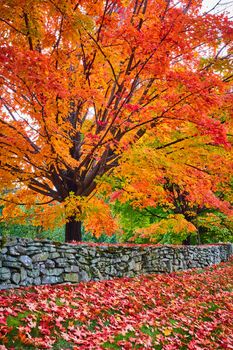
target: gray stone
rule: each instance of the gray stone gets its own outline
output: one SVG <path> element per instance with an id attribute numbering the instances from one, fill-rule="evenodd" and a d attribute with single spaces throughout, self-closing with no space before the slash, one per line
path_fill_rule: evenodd
<path id="1" fill-rule="evenodd" d="M 37 252 L 40 252 L 40 248 L 38 247 L 30 246 L 32 247 L 27 247 L 27 252 L 33 253 Z"/>
<path id="2" fill-rule="evenodd" d="M 66 251 L 64 250 L 69 249 L 69 245 L 67 244 L 61 244 L 60 246 L 59 244 L 59 249 L 61 249 L 62 251 Z"/>
<path id="3" fill-rule="evenodd" d="M 18 285 L 20 281 L 20 273 L 13 273 L 11 278 L 14 283 Z"/>
<path id="4" fill-rule="evenodd" d="M 42 273 L 48 276 L 58 276 L 62 274 L 64 270 L 61 268 L 56 268 L 52 269 L 44 269 L 43 271 L 41 270 Z"/>
<path id="5" fill-rule="evenodd" d="M 87 248 L 81 247 L 80 246 L 81 249 L 80 254 L 86 255 L 90 255 L 88 254 L 92 251 L 89 251 Z"/>
<path id="6" fill-rule="evenodd" d="M 32 257 L 32 261 L 35 262 L 41 262 L 46 261 L 49 257 L 49 253 L 45 252 L 44 252 L 37 254 Z"/>
<path id="7" fill-rule="evenodd" d="M 66 267 L 67 265 L 67 259 L 63 258 L 59 258 L 54 261 L 56 261 L 56 265 L 59 267 Z"/>
<path id="8" fill-rule="evenodd" d="M 33 269 L 36 270 L 45 269 L 45 264 L 42 262 L 37 262 L 33 264 Z"/>
<path id="9" fill-rule="evenodd" d="M 48 268 L 54 268 L 55 266 L 55 262 L 52 260 L 48 259 L 45 263 L 45 267 Z"/>
<path id="10" fill-rule="evenodd" d="M 78 265 L 78 261 L 74 259 L 70 259 L 69 258 L 68 263 L 70 266 L 73 265 Z"/>
<path id="11" fill-rule="evenodd" d="M 3 281 L 10 279 L 11 275 L 10 269 L 5 267 L 1 267 L 3 268 L 0 268 L 0 280 L 5 280 Z"/>
<path id="12" fill-rule="evenodd" d="M 21 277 L 21 281 L 24 281 L 27 277 L 27 273 L 25 269 L 23 268 L 21 268 L 20 271 Z"/>
<path id="13" fill-rule="evenodd" d="M 27 279 L 23 282 L 27 284 L 24 284 L 28 286 L 33 284 L 33 278 L 27 277 Z"/>
<path id="14" fill-rule="evenodd" d="M 18 246 L 17 247 L 17 251 L 21 254 L 26 254 L 26 250 L 27 252 L 26 248 L 20 245 Z"/>
<path id="15" fill-rule="evenodd" d="M 141 263 L 140 262 L 135 264 L 135 269 L 134 270 L 138 273 L 141 271 L 142 267 Z"/>
<path id="16" fill-rule="evenodd" d="M 172 260 L 167 260 L 169 261 L 166 261 L 167 270 L 168 272 L 172 272 L 173 271 L 173 267 Z"/>
<path id="17" fill-rule="evenodd" d="M 35 285 L 41 285 L 41 279 L 42 278 L 38 277 L 33 280 L 33 281 Z"/>
<path id="18" fill-rule="evenodd" d="M 75 265 L 71 265 L 70 267 L 67 267 L 63 270 L 66 272 L 79 272 L 79 267 Z"/>
<path id="19" fill-rule="evenodd" d="M 17 262 L 18 261 L 18 257 L 12 256 L 5 256 L 4 259 L 5 260 L 12 262 Z"/>
<path id="20" fill-rule="evenodd" d="M 6 254 L 8 251 L 9 250 L 5 247 L 1 249 L 1 253 L 4 254 Z"/>
<path id="21" fill-rule="evenodd" d="M 6 281 L 5 284 L 1 284 L 0 286 L 0 290 L 4 290 L 14 288 L 15 286 L 13 283 L 12 285 L 10 281 Z"/>
<path id="22" fill-rule="evenodd" d="M 40 271 L 38 269 L 35 269 L 27 271 L 28 276 L 34 278 L 38 277 L 40 275 Z"/>
<path id="23" fill-rule="evenodd" d="M 40 242 L 33 241 L 32 247 L 33 246 L 34 248 L 34 246 L 38 247 L 42 247 L 44 245 L 42 244 L 44 243 Z"/>
<path id="24" fill-rule="evenodd" d="M 64 281 L 69 282 L 79 282 L 80 280 L 79 275 L 76 273 L 65 273 L 64 276 Z"/>
<path id="25" fill-rule="evenodd" d="M 128 267 L 130 271 L 131 270 L 135 269 L 136 264 L 134 260 L 132 260 L 128 263 Z"/>
<path id="26" fill-rule="evenodd" d="M 89 248 L 86 249 L 87 253 L 88 256 L 92 256 L 93 257 L 97 255 L 96 252 L 96 250 L 92 248 L 87 249 Z M 84 248 L 83 251 L 84 253 Z"/>
<path id="27" fill-rule="evenodd" d="M 20 263 L 18 262 L 4 261 L 3 262 L 3 266 L 5 267 L 16 268 L 20 268 Z"/>
<path id="28" fill-rule="evenodd" d="M 65 246 L 64 247 L 63 245 L 59 247 L 59 252 L 60 250 L 63 251 L 65 253 L 76 253 L 77 252 L 76 249 L 70 248 L 70 246 L 69 245 Z"/>
<path id="29" fill-rule="evenodd" d="M 31 257 L 37 254 L 40 254 L 41 252 L 42 251 L 38 249 L 34 251 L 29 251 L 28 249 L 26 253 Z"/>
<path id="30" fill-rule="evenodd" d="M 53 252 L 55 253 L 50 253 L 49 256 L 50 259 L 55 259 L 60 257 L 60 254 L 57 252 Z"/>
<path id="31" fill-rule="evenodd" d="M 121 258 L 122 261 L 127 262 L 129 260 L 129 256 L 127 255 L 123 255 Z"/>
<path id="32" fill-rule="evenodd" d="M 79 274 L 80 281 L 90 281 L 90 278 L 86 271 L 81 271 Z"/>
<path id="33" fill-rule="evenodd" d="M 32 260 L 29 256 L 25 255 L 22 255 L 19 259 L 24 266 L 27 267 L 31 267 L 32 265 Z"/>
<path id="34" fill-rule="evenodd" d="M 8 255 L 4 254 L 3 253 L 2 255 L 0 251 L 0 261 L 2 261 L 6 260 L 6 259 Z"/>
<path id="35" fill-rule="evenodd" d="M 44 251 L 49 252 L 56 252 L 56 248 L 55 248 L 52 246 L 45 246 L 43 249 Z"/>
<path id="36" fill-rule="evenodd" d="M 123 271 L 127 270 L 127 264 L 126 263 L 122 263 L 118 265 L 117 266 L 117 270 Z"/>
<path id="37" fill-rule="evenodd" d="M 100 270 L 104 271 L 109 264 L 108 263 L 104 261 L 100 261 L 97 265 L 96 263 L 96 267 Z M 119 266 L 118 264 L 117 266 Z"/>
<path id="38" fill-rule="evenodd" d="M 17 238 L 12 238 L 6 242 L 7 243 L 4 245 L 8 247 L 17 245 Z"/>
<path id="39" fill-rule="evenodd" d="M 9 250 L 11 255 L 15 256 L 19 256 L 20 254 L 17 249 L 17 246 L 12 246 L 14 247 L 10 247 Z"/>
<path id="40" fill-rule="evenodd" d="M 81 256 L 80 256 L 78 260 L 80 262 L 78 263 L 84 264 L 88 264 L 88 263 L 87 259 Z"/>
<path id="41" fill-rule="evenodd" d="M 65 257 L 69 259 L 70 260 L 71 259 L 75 259 L 75 255 L 70 253 L 65 253 Z"/>
<path id="42" fill-rule="evenodd" d="M 42 279 L 42 284 L 52 284 L 59 283 L 63 282 L 63 278 L 60 276 L 44 276 Z"/>
<path id="43" fill-rule="evenodd" d="M 65 253 L 76 253 L 78 252 L 74 249 L 67 249 L 66 248 Z"/>

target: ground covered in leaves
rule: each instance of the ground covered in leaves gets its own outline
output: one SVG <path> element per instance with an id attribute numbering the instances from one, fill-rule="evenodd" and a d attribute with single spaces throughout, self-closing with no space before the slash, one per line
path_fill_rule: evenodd
<path id="1" fill-rule="evenodd" d="M 75 285 L 44 286 L 2 291 L 0 295 L 0 345 L 0 350 L 10 349 L 71 349 L 75 350 L 90 349 L 188 349 L 198 350 L 203 349 L 233 349 L 233 331 L 232 324 L 233 302 L 233 259 L 229 262 L 201 270 L 199 269 L 176 273 L 144 276 L 131 279 L 127 278 L 117 279 L 109 281 L 82 283 Z"/>

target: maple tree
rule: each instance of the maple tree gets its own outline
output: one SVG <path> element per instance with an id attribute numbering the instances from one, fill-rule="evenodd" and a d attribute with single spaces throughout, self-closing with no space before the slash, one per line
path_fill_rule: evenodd
<path id="1" fill-rule="evenodd" d="M 4 217 L 23 218 L 25 213 L 21 210 L 20 203 L 28 208 L 35 203 L 34 212 L 37 224 L 50 225 L 64 213 L 66 224 L 66 241 L 81 240 L 81 220 L 85 222 L 88 229 L 96 231 L 104 230 L 110 234 L 116 228 L 105 200 L 95 195 L 103 184 L 99 179 L 117 167 L 122 156 L 149 131 L 163 141 L 169 143 L 171 131 L 179 130 L 186 122 L 195 125 L 196 134 L 208 135 L 214 144 L 227 144 L 227 125 L 220 120 L 215 111 L 226 104 L 226 94 L 230 89 L 229 61 L 232 45 L 232 24 L 227 16 L 201 12 L 201 1 L 131 0 L 75 0 L 2 0 L 0 6 L 0 61 L 1 147 L 0 166 L 1 188 L 13 189 L 1 198 L 5 206 L 3 213 Z M 46 209 L 40 209 L 42 204 L 46 204 Z M 179 143 L 179 137 L 174 142 Z"/>
<path id="2" fill-rule="evenodd" d="M 190 131 L 185 125 L 187 137 L 183 131 L 183 142 L 173 143 L 174 139 L 170 138 L 170 145 L 166 144 L 166 149 L 153 137 L 144 138 L 123 157 L 111 181 L 112 190 L 109 191 L 110 201 L 115 202 L 116 212 L 120 214 L 121 222 L 126 217 L 134 214 L 133 220 L 136 221 L 132 232 L 126 228 L 131 226 L 129 218 L 124 225 L 127 233 L 123 239 L 151 242 L 181 243 L 190 244 L 191 235 L 195 235 L 200 243 L 199 229 L 209 228 L 214 225 L 220 227 L 226 224 L 230 233 L 233 220 L 232 195 L 232 152 L 230 147 L 226 148 L 220 145 L 214 145 L 207 136 L 200 136 L 191 141 L 188 136 Z M 138 214 L 140 221 L 136 224 Z"/>

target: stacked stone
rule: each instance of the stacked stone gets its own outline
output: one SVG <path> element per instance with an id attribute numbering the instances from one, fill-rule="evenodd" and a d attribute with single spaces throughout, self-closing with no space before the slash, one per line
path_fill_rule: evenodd
<path id="1" fill-rule="evenodd" d="M 38 241 L 29 240 L 17 238 L 8 239 L 1 251 L 0 272 L 0 282 L 3 288 L 5 286 L 12 287 L 16 285 L 26 286 L 31 285 L 49 284 L 67 282 L 77 282 L 81 279 L 86 280 L 84 274 L 79 275 L 79 271 L 78 262 L 75 256 L 78 252 L 69 245 L 61 246 L 57 245 L 48 240 Z"/>
<path id="2" fill-rule="evenodd" d="M 35 241 L 27 239 L 9 237 L 6 242 L 0 237 L 0 284 L 0 289 L 22 286 L 76 282 L 94 280 L 110 279 L 116 277 L 133 277 L 141 274 L 169 272 L 194 268 L 200 268 L 228 260 L 232 252 L 232 244 L 224 244 L 205 246 L 145 246 L 135 245 L 131 246 L 123 245 L 115 245 L 61 244 L 47 240 Z"/>

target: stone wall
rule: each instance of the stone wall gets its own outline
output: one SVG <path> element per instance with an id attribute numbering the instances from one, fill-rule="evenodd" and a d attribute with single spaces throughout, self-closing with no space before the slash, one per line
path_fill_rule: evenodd
<path id="1" fill-rule="evenodd" d="M 200 268 L 225 261 L 227 261 L 232 253 L 232 244 L 225 244 L 201 246 L 195 246 L 121 245 L 115 245 L 73 244 L 60 244 L 46 240 L 36 241 L 19 238 L 8 238 L 5 242 L 0 236 L 0 289 L 21 286 L 86 281 L 108 279 L 125 276 L 132 277 L 140 274 L 144 274 L 160 272 L 169 272 L 188 269 L 197 267 Z"/>

